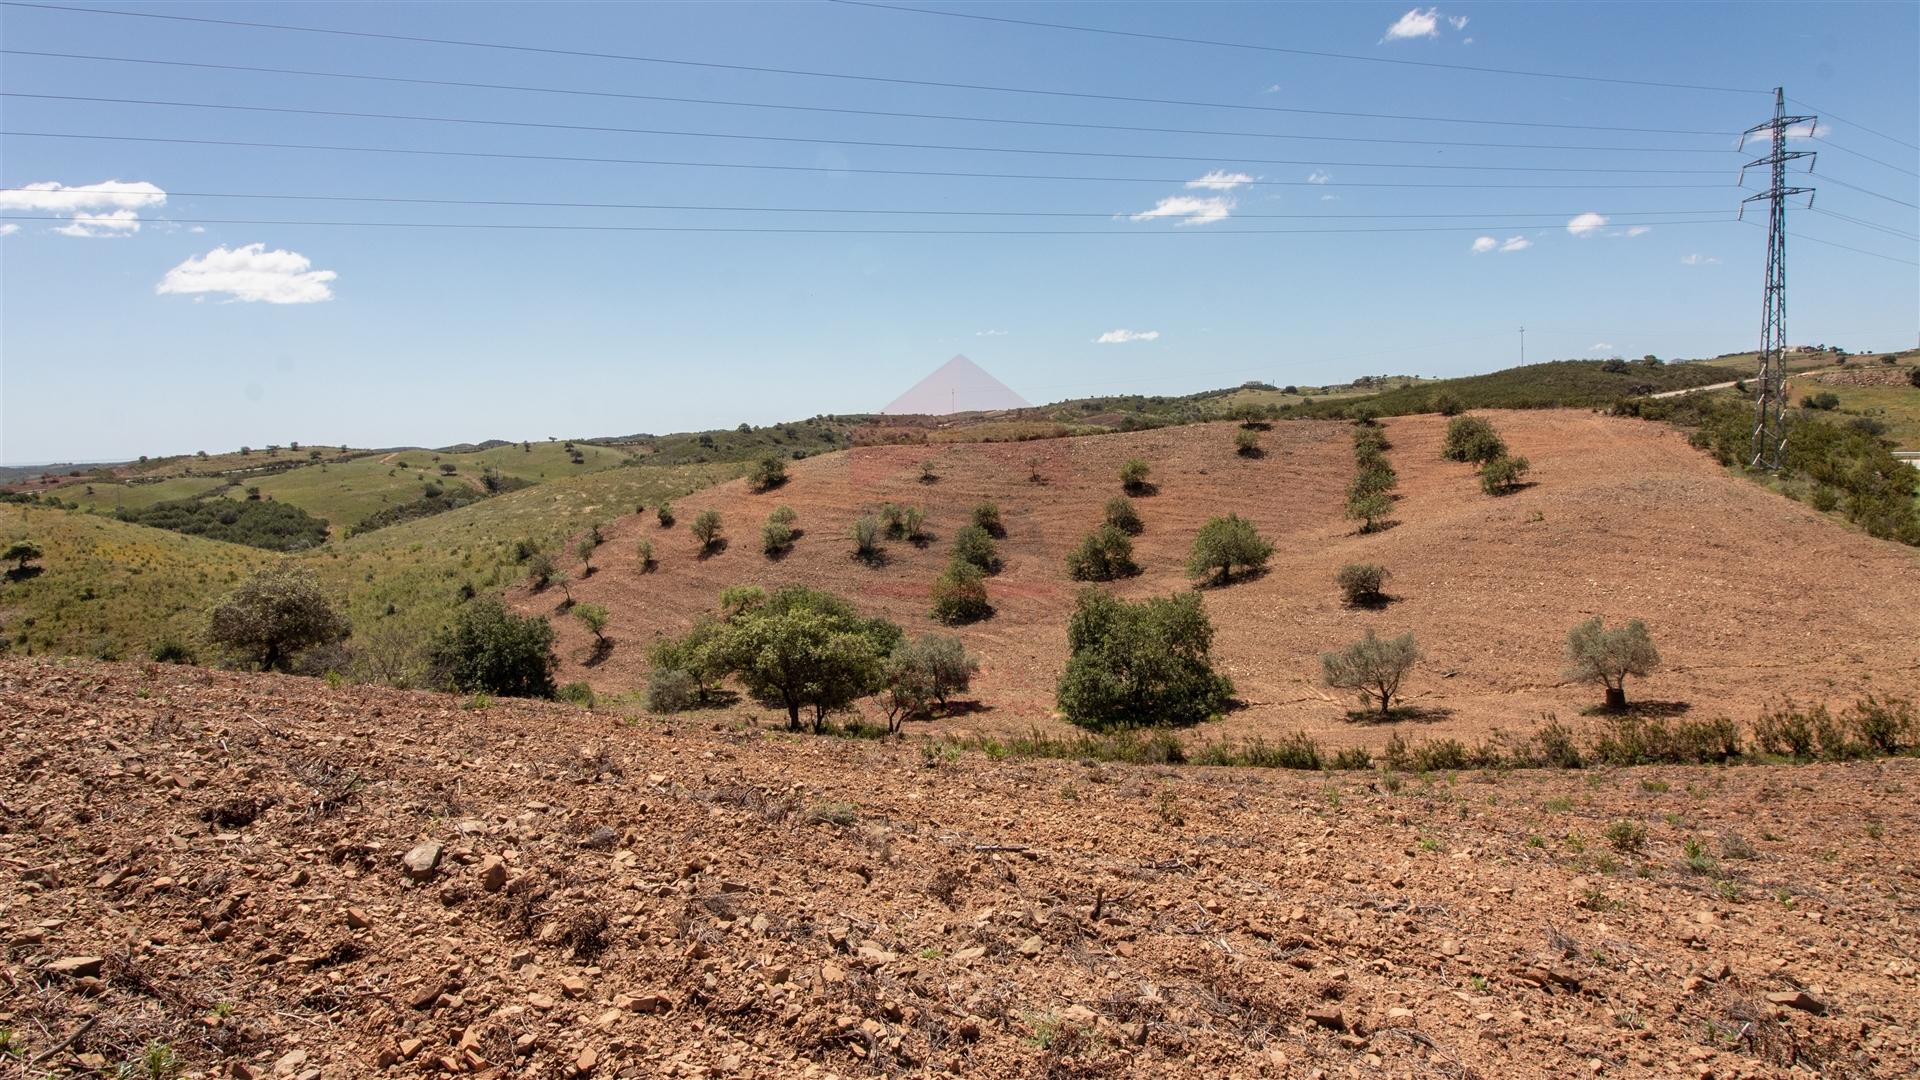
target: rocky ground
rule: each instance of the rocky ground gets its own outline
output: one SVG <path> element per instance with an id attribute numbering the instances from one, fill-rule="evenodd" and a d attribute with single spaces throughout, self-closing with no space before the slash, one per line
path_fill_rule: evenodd
<path id="1" fill-rule="evenodd" d="M 551 704 L 465 708 L 456 698 L 174 667 L 0 662 L 0 1027 L 12 1033 L 0 1069 L 15 1075 L 201 1074 L 312 1080 L 379 1075 L 862 1077 L 871 1075 L 1228 1077 L 1913 1076 L 1920 1070 L 1919 760 L 1838 765 L 1399 776 L 998 761 L 913 741 L 885 743 L 639 724 Z"/>

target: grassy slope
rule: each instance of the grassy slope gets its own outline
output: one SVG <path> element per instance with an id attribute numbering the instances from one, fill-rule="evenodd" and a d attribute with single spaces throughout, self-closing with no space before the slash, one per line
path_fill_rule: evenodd
<path id="1" fill-rule="evenodd" d="M 1920 390 L 1910 386 L 1888 387 L 1869 387 L 1821 384 L 1809 379 L 1794 379 L 1789 382 L 1789 398 L 1797 403 L 1804 394 L 1832 393 L 1840 399 L 1838 415 L 1852 414 L 1870 417 L 1887 425 L 1886 437 L 1901 449 L 1911 450 L 1920 449 Z"/>
<path id="2" fill-rule="evenodd" d="M 217 490 L 225 484 L 224 480 L 208 477 L 176 477 L 157 482 L 134 484 L 110 483 L 75 483 L 54 490 L 54 496 L 79 504 L 84 509 L 98 510 L 109 513 L 118 508 L 141 509 L 163 501 L 191 498 Z"/>
<path id="3" fill-rule="evenodd" d="M 154 641 L 171 636 L 187 642 L 199 634 L 209 602 L 248 573 L 280 557 L 248 547 L 197 538 L 83 513 L 6 504 L 0 506 L 0 542 L 29 536 L 44 548 L 43 573 L 27 580 L 0 583 L 0 621 L 9 650 L 138 656 Z"/>
<path id="4" fill-rule="evenodd" d="M 1623 372 L 1606 372 L 1601 361 L 1555 361 L 1460 378 L 1428 381 L 1373 395 L 1297 406 L 1288 411 L 1294 417 L 1333 417 L 1342 415 L 1347 407 L 1364 403 L 1389 416 L 1432 411 L 1437 395 L 1450 394 L 1466 408 L 1515 408 L 1596 407 L 1641 394 L 1708 385 L 1726 380 L 1722 370 L 1699 365 L 1630 366 Z"/>

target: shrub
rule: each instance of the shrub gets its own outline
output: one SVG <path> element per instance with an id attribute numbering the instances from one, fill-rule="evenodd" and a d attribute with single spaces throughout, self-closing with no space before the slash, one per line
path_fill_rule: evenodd
<path id="1" fill-rule="evenodd" d="M 12 541 L 0 555 L 0 561 L 11 562 L 16 566 L 8 573 L 15 577 L 25 577 L 29 572 L 31 563 L 42 558 L 44 553 L 39 544 L 32 540 L 23 539 Z"/>
<path id="2" fill-rule="evenodd" d="M 1458 416 L 1450 421 L 1443 443 L 1443 456 L 1450 460 L 1480 464 L 1506 455 L 1506 446 L 1489 421 L 1478 417 Z"/>
<path id="3" fill-rule="evenodd" d="M 646 696 L 646 703 L 648 710 L 656 713 L 671 714 L 689 710 L 701 703 L 694 677 L 684 669 L 655 667 L 649 672 Z"/>
<path id="4" fill-rule="evenodd" d="M 1080 592 L 1068 629 L 1070 656 L 1058 687 L 1057 705 L 1068 720 L 1083 726 L 1191 725 L 1215 715 L 1227 705 L 1233 690 L 1230 680 L 1212 671 L 1210 652 L 1213 628 L 1196 593 L 1129 603 L 1092 587 Z"/>
<path id="5" fill-rule="evenodd" d="M 245 662 L 264 670 L 284 670 L 299 651 L 343 640 L 350 630 L 346 619 L 334 609 L 312 574 L 304 569 L 282 564 L 256 573 L 215 606 L 210 615 L 207 640 Z"/>
<path id="6" fill-rule="evenodd" d="M 938 476 L 934 463 L 930 460 L 924 460 L 919 465 L 919 481 L 924 484 L 929 484 L 937 482 Z"/>
<path id="7" fill-rule="evenodd" d="M 786 710 L 789 730 L 799 730 L 802 709 L 810 711 L 813 732 L 823 732 L 828 716 L 883 688 L 885 659 L 902 638 L 899 628 L 887 620 L 862 618 L 844 598 L 800 586 L 787 586 L 770 595 L 765 603 L 741 613 L 724 626 L 715 645 L 726 666 L 759 702 Z"/>
<path id="8" fill-rule="evenodd" d="M 1617 711 L 1625 708 L 1624 679 L 1630 675 L 1645 677 L 1659 666 L 1660 658 L 1643 621 L 1635 618 L 1622 626 L 1609 630 L 1598 615 L 1581 623 L 1570 631 L 1567 640 L 1568 678 L 1581 681 L 1598 682 L 1604 686 L 1606 708 Z"/>
<path id="9" fill-rule="evenodd" d="M 1380 716 L 1387 716 L 1404 680 L 1421 657 L 1413 634 L 1409 632 L 1395 638 L 1382 640 L 1369 629 L 1362 639 L 1338 653 L 1326 653 L 1321 656 L 1323 676 L 1330 687 L 1359 691 L 1362 702 L 1371 704 L 1377 698 Z"/>
<path id="10" fill-rule="evenodd" d="M 863 561 L 870 562 L 877 561 L 881 553 L 880 540 L 882 529 L 880 520 L 872 515 L 861 515 L 853 524 L 849 535 L 855 544 L 854 555 Z"/>
<path id="11" fill-rule="evenodd" d="M 1244 457 L 1258 457 L 1261 453 L 1259 431 L 1247 428 L 1242 428 L 1235 431 L 1234 441 L 1237 454 Z"/>
<path id="12" fill-rule="evenodd" d="M 1124 490 L 1130 494 L 1145 494 L 1152 490 L 1149 481 L 1150 468 L 1144 460 L 1134 458 L 1125 462 L 1120 471 L 1120 479 Z"/>
<path id="13" fill-rule="evenodd" d="M 1217 573 L 1214 584 L 1223 586 L 1229 583 L 1236 569 L 1245 572 L 1256 572 L 1264 568 L 1273 551 L 1273 546 L 1261 538 L 1251 522 L 1231 513 L 1225 517 L 1212 519 L 1203 526 L 1193 544 L 1187 566 L 1189 576 L 1198 579 Z"/>
<path id="14" fill-rule="evenodd" d="M 675 524 L 676 518 L 673 508 L 670 503 L 663 502 L 656 510 L 656 516 L 659 526 L 663 528 L 671 528 Z"/>
<path id="15" fill-rule="evenodd" d="M 1110 581 L 1137 573 L 1138 569 L 1132 558 L 1132 544 L 1125 533 L 1111 524 L 1104 524 L 1092 531 L 1067 557 L 1068 574 L 1075 580 L 1088 581 Z"/>
<path id="16" fill-rule="evenodd" d="M 903 538 L 917 545 L 923 544 L 926 540 L 924 511 L 918 506 L 908 506 L 903 509 L 900 516 L 900 533 Z"/>
<path id="17" fill-rule="evenodd" d="M 1489 495 L 1500 496 L 1516 491 L 1531 465 L 1525 457 L 1502 456 L 1487 462 L 1481 467 L 1479 475 L 1482 491 Z"/>
<path id="18" fill-rule="evenodd" d="M 556 692 L 557 699 L 591 710 L 597 703 L 597 697 L 589 684 L 583 681 L 576 681 L 560 686 Z"/>
<path id="19" fill-rule="evenodd" d="M 1361 533 L 1370 533 L 1378 531 L 1384 527 L 1386 518 L 1392 509 L 1392 501 L 1386 494 L 1375 493 L 1364 495 L 1350 495 L 1346 505 L 1346 514 L 1348 518 L 1362 521 Z"/>
<path id="20" fill-rule="evenodd" d="M 1397 486 L 1397 473 L 1383 457 L 1372 456 L 1360 459 L 1358 470 L 1348 489 L 1349 499 L 1387 494 Z"/>
<path id="21" fill-rule="evenodd" d="M 148 654 L 151 661 L 158 663 L 181 664 L 190 665 L 196 663 L 196 657 L 190 647 L 175 638 L 167 637 L 152 644 Z"/>
<path id="22" fill-rule="evenodd" d="M 716 510 L 708 509 L 699 512 L 690 527 L 694 536 L 700 543 L 700 549 L 704 553 L 713 551 L 720 543 L 722 536 L 722 523 L 720 514 Z"/>
<path id="23" fill-rule="evenodd" d="M 659 638 L 648 650 L 649 677 L 648 708 L 658 712 L 675 712 L 701 704 L 726 675 L 726 658 L 717 646 L 724 623 L 703 615 L 684 636 Z"/>
<path id="24" fill-rule="evenodd" d="M 1833 393 L 1824 391 L 1820 393 L 1802 396 L 1800 404 L 1803 408 L 1826 411 L 1837 409 L 1840 403 L 1839 397 Z"/>
<path id="25" fill-rule="evenodd" d="M 766 492 L 786 482 L 787 476 L 785 464 L 779 457 L 767 456 L 758 460 L 749 473 L 748 478 L 749 488 L 755 492 Z"/>
<path id="26" fill-rule="evenodd" d="M 1843 717 L 1861 742 L 1878 754 L 1897 754 L 1913 747 L 1920 738 L 1920 716 L 1916 715 L 1912 701 L 1891 697 L 1883 701 L 1871 694 L 1853 705 Z"/>
<path id="27" fill-rule="evenodd" d="M 452 622 L 438 631 L 428 646 L 428 666 L 431 680 L 440 687 L 462 693 L 483 693 L 497 696 L 552 697 L 555 691 L 552 674 L 557 662 L 552 650 L 554 633 L 545 617 L 516 615 L 495 597 L 481 597 L 457 609 Z"/>
<path id="28" fill-rule="evenodd" d="M 601 605 L 583 602 L 572 609 L 572 613 L 593 635 L 597 644 L 604 646 L 607 640 L 604 633 L 609 617 L 607 609 Z"/>
<path id="29" fill-rule="evenodd" d="M 1380 604 L 1384 598 L 1382 590 L 1385 582 L 1391 577 L 1390 572 L 1376 564 L 1347 564 L 1336 574 L 1336 581 L 1348 604 L 1358 606 L 1371 606 Z"/>
<path id="30" fill-rule="evenodd" d="M 1450 392 L 1442 391 L 1434 396 L 1431 401 L 1431 410 L 1443 416 L 1452 417 L 1460 415 L 1463 411 L 1463 406 L 1459 399 Z"/>
<path id="31" fill-rule="evenodd" d="M 770 557 L 777 557 L 791 548 L 794 540 L 794 530 L 791 525 L 771 518 L 762 527 L 763 552 Z"/>
<path id="32" fill-rule="evenodd" d="M 884 502 L 878 509 L 878 519 L 889 537 L 897 539 L 904 535 L 906 510 L 904 506 L 891 502 Z"/>
<path id="33" fill-rule="evenodd" d="M 979 661 L 968 654 L 959 638 L 945 635 L 924 635 L 910 643 L 903 642 L 895 647 L 886 660 L 885 679 L 888 691 L 887 714 L 889 732 L 897 732 L 905 719 L 928 712 L 935 702 L 944 709 L 953 695 L 968 690 L 972 675 L 979 671 Z"/>
<path id="34" fill-rule="evenodd" d="M 1822 513 L 1834 511 L 1840 505 L 1840 497 L 1838 492 L 1828 485 L 1816 483 L 1808 499 L 1809 505 Z"/>
<path id="35" fill-rule="evenodd" d="M 1916 388 L 1920 388 L 1920 366 L 1909 371 L 1909 383 Z"/>
<path id="36" fill-rule="evenodd" d="M 1124 496 L 1115 496 L 1105 504 L 1105 523 L 1112 526 L 1129 535 L 1138 535 L 1144 530 L 1143 522 L 1133 502 Z"/>
<path id="37" fill-rule="evenodd" d="M 985 502 L 975 506 L 971 513 L 971 523 L 984 530 L 992 537 L 1001 538 L 1006 536 L 999 508 L 994 502 Z"/>
<path id="38" fill-rule="evenodd" d="M 1392 446 L 1381 427 L 1355 427 L 1352 436 L 1356 460 L 1364 463 L 1367 459 L 1381 455 Z"/>
<path id="39" fill-rule="evenodd" d="M 636 547 L 636 556 L 642 573 L 650 572 L 656 567 L 656 562 L 652 540 L 642 538 L 638 541 Z"/>
<path id="40" fill-rule="evenodd" d="M 601 538 L 596 529 L 581 537 L 575 545 L 575 554 L 583 562 L 582 577 L 591 576 L 593 569 L 591 559 L 601 542 Z"/>
<path id="41" fill-rule="evenodd" d="M 971 564 L 986 574 L 992 574 L 998 571 L 1001 565 L 996 543 L 986 530 L 976 525 L 967 525 L 955 533 L 953 556 L 956 560 Z"/>
<path id="42" fill-rule="evenodd" d="M 790 506 L 780 505 L 770 512 L 767 521 L 793 526 L 797 521 L 797 514 Z"/>
<path id="43" fill-rule="evenodd" d="M 1829 723 L 1824 706 L 1815 706 L 1811 712 L 1802 713 L 1790 701 L 1761 713 L 1753 723 L 1753 735 L 1756 746 L 1764 753 L 1802 758 L 1811 757 L 1816 746 L 1816 729 Z"/>
<path id="44" fill-rule="evenodd" d="M 992 612 L 984 582 L 984 574 L 972 564 L 955 560 L 932 587 L 932 616 L 943 623 L 956 624 L 976 621 L 990 616 Z"/>
<path id="45" fill-rule="evenodd" d="M 1612 822 L 1605 831 L 1605 836 L 1615 851 L 1625 854 L 1639 851 L 1645 846 L 1646 830 L 1644 824 L 1626 819 L 1620 819 Z"/>

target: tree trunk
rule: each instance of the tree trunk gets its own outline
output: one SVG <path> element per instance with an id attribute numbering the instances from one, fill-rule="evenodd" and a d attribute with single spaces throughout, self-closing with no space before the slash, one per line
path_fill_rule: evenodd
<path id="1" fill-rule="evenodd" d="M 797 732 L 801 730 L 799 715 L 799 703 L 795 700 L 789 698 L 787 702 L 788 722 L 788 731 Z"/>
<path id="2" fill-rule="evenodd" d="M 1605 708 L 1609 711 L 1617 712 L 1626 711 L 1627 703 L 1624 691 L 1624 686 L 1614 687 L 1606 687 L 1605 696 Z"/>

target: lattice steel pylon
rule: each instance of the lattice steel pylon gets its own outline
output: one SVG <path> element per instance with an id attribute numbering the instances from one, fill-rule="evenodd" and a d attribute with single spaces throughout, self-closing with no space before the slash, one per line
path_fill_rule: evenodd
<path id="1" fill-rule="evenodd" d="M 1794 159 L 1815 157 L 1812 151 L 1788 151 L 1787 130 L 1801 124 L 1809 125 L 1809 134 L 1816 117 L 1785 115 L 1783 88 L 1775 88 L 1775 111 L 1772 119 L 1748 129 L 1742 136 L 1743 147 L 1756 133 L 1769 132 L 1769 154 L 1742 166 L 1742 180 L 1747 169 L 1767 165 L 1770 173 L 1769 190 L 1742 200 L 1741 217 L 1747 204 L 1766 200 L 1769 209 L 1768 242 L 1751 467 L 1779 471 L 1787 438 L 1785 411 L 1787 405 L 1784 368 L 1786 296 L 1785 275 L 1785 210 L 1788 197 L 1805 193 L 1811 207 L 1814 188 L 1787 186 L 1785 165 Z"/>

